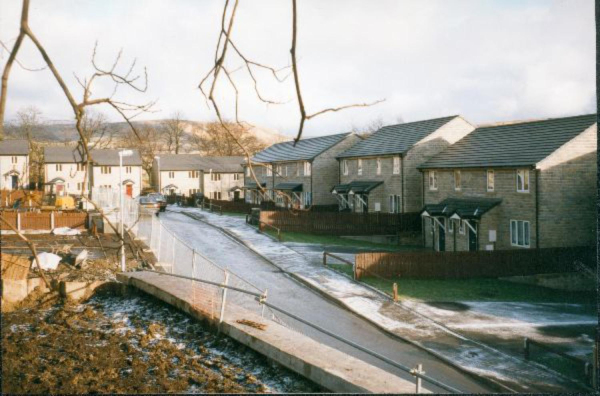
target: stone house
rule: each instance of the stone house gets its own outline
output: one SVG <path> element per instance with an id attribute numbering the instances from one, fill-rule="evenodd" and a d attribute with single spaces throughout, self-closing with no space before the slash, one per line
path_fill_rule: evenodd
<path id="1" fill-rule="evenodd" d="M 336 199 L 330 193 L 332 187 L 339 182 L 339 168 L 335 157 L 361 139 L 355 133 L 343 133 L 312 138 L 302 139 L 294 146 L 292 141 L 277 143 L 258 153 L 251 159 L 256 177 L 266 191 L 262 192 L 251 174 L 250 168 L 246 165 L 244 187 L 248 192 L 245 201 L 258 204 L 264 200 L 273 201 L 279 206 L 290 206 L 298 208 L 306 208 L 316 205 L 336 205 Z"/>
<path id="2" fill-rule="evenodd" d="M 0 190 L 15 190 L 29 187 L 29 144 L 27 140 L 2 140 L 0 143 Z"/>
<path id="3" fill-rule="evenodd" d="M 418 212 L 423 206 L 423 193 L 421 185 L 421 177 L 418 166 L 474 130 L 472 125 L 459 115 L 388 126 L 383 127 L 338 156 L 340 180 L 331 191 L 336 198 L 341 211 L 405 213 L 410 212 Z"/>
<path id="4" fill-rule="evenodd" d="M 205 197 L 217 200 L 234 200 L 243 199 L 243 167 L 244 157 L 240 156 L 214 157 L 205 157 L 199 154 L 163 154 L 154 159 L 152 170 L 154 183 L 158 190 L 164 194 L 181 194 L 187 196 L 197 193 L 203 193 Z"/>
<path id="5" fill-rule="evenodd" d="M 535 121 L 508 123 L 480 127 L 452 146 L 419 167 L 422 172 L 422 187 L 425 193 L 425 204 L 422 210 L 424 240 L 426 245 L 440 251 L 457 251 L 580 246 L 593 245 L 596 239 L 596 193 L 597 171 L 596 151 L 597 133 L 596 114 Z"/>
<path id="6" fill-rule="evenodd" d="M 118 192 L 119 186 L 119 149 L 92 149 L 90 153 L 92 158 L 91 169 L 86 168 L 85 152 L 79 147 L 44 147 L 44 168 L 45 188 L 47 192 L 52 191 L 59 195 L 80 195 L 83 191 L 84 195 L 88 193 L 90 187 L 110 191 Z M 133 149 L 133 155 L 123 157 L 123 172 L 122 176 L 125 194 L 135 199 L 140 193 L 142 181 L 142 162 L 138 151 Z M 88 180 L 87 185 L 83 186 L 86 179 Z"/>

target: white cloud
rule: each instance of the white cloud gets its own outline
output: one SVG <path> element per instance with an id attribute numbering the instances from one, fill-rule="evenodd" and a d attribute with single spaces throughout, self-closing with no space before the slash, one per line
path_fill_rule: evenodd
<path id="1" fill-rule="evenodd" d="M 592 0 L 554 1 L 457 0 L 419 1 L 329 1 L 307 0 L 299 3 L 299 38 L 300 78 L 307 111 L 312 112 L 327 107 L 386 98 L 386 102 L 371 108 L 354 109 L 317 118 L 307 124 L 307 135 L 316 135 L 336 132 L 380 118 L 393 123 L 400 116 L 407 121 L 459 113 L 474 123 L 514 119 L 558 116 L 595 112 L 595 52 L 594 5 Z M 171 1 L 64 0 L 50 2 L 33 0 L 30 15 L 32 28 L 43 42 L 69 85 L 78 97 L 81 93 L 71 73 L 84 76 L 92 72 L 89 61 L 94 42 L 99 41 L 99 60 L 108 65 L 119 48 L 124 48 L 124 64 L 137 56 L 138 64 L 148 66 L 150 87 L 145 98 L 122 91 L 127 102 L 158 98 L 161 111 L 145 118 L 163 118 L 178 110 L 191 119 L 211 119 L 215 116 L 206 106 L 196 85 L 212 65 L 223 2 Z M 251 59 L 278 67 L 288 65 L 291 33 L 291 2 L 278 0 L 254 0 L 240 2 L 234 36 L 240 49 Z M 270 98 L 290 102 L 282 106 L 267 106 L 257 101 L 251 83 L 242 69 L 234 74 L 239 79 L 241 114 L 247 121 L 293 134 L 299 121 L 291 77 L 282 85 L 275 84 L 266 73 L 260 73 L 260 89 Z M 11 74 L 7 114 L 10 118 L 21 106 L 34 105 L 41 107 L 47 119 L 71 119 L 70 109 L 49 72 L 30 73 L 15 67 Z M 0 39 L 9 44 L 18 33 L 19 1 L 0 0 Z M 42 64 L 31 44 L 26 44 L 19 58 L 29 66 Z M 219 98 L 228 116 L 233 118 L 233 95 L 225 88 Z M 0 54 L 3 62 L 8 58 L 3 50 Z M 231 68 L 242 64 L 236 61 Z"/>

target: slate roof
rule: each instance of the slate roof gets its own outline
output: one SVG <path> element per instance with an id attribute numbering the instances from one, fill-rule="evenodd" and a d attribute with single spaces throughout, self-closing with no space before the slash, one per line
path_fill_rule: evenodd
<path id="1" fill-rule="evenodd" d="M 206 157 L 198 154 L 160 154 L 160 171 L 202 170 L 206 172 L 228 173 L 243 173 L 242 165 L 245 161 L 245 156 Z"/>
<path id="2" fill-rule="evenodd" d="M 278 143 L 271 146 L 257 153 L 252 159 L 253 162 L 265 163 L 276 162 L 306 160 L 311 160 L 338 143 L 351 134 L 349 133 L 343 133 L 299 140 L 294 148 L 293 141 Z"/>
<path id="3" fill-rule="evenodd" d="M 413 145 L 437 130 L 450 121 L 459 116 L 455 115 L 446 117 L 393 125 L 383 127 L 364 140 L 359 142 L 341 154 L 336 158 L 362 157 L 381 155 L 404 154 L 413 147 Z"/>
<path id="4" fill-rule="evenodd" d="M 432 168 L 461 168 L 533 166 L 548 156 L 560 147 L 596 123 L 596 114 L 578 116 L 526 122 L 503 125 L 480 127 L 475 130 L 425 163 L 418 167 L 423 169 Z"/>
<path id="5" fill-rule="evenodd" d="M 44 163 L 76 163 L 84 161 L 85 154 L 80 147 L 44 147 Z M 115 149 L 92 149 L 91 154 L 94 165 L 103 166 L 119 166 L 119 150 Z M 134 149 L 132 156 L 123 157 L 123 166 L 141 166 L 142 163 L 139 151 Z"/>
<path id="6" fill-rule="evenodd" d="M 331 191 L 335 191 L 336 194 L 345 194 L 351 192 L 358 194 L 364 194 L 369 192 L 383 183 L 382 181 L 352 181 L 352 182 L 335 186 Z"/>
<path id="7" fill-rule="evenodd" d="M 421 213 L 427 212 L 431 216 L 439 216 L 450 217 L 456 213 L 461 219 L 479 219 L 484 214 L 502 202 L 502 199 L 488 198 L 447 198 L 438 204 L 429 204 L 424 207 Z"/>
<path id="8" fill-rule="evenodd" d="M 298 192 L 302 192 L 303 190 L 303 184 L 301 183 L 285 182 L 287 183 L 280 183 L 276 185 L 275 185 L 274 189 L 276 190 L 287 191 Z"/>
<path id="9" fill-rule="evenodd" d="M 258 186 L 256 182 L 249 181 L 244 184 L 243 189 L 258 189 Z M 266 182 L 262 182 L 261 185 L 262 188 L 266 187 Z"/>
<path id="10" fill-rule="evenodd" d="M 22 140 L 4 140 L 0 141 L 0 155 L 29 155 L 29 144 L 27 140 Z"/>

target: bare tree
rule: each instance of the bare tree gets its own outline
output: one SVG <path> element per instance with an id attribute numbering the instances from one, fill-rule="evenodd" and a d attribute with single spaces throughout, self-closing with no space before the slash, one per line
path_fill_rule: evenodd
<path id="1" fill-rule="evenodd" d="M 34 106 L 28 106 L 17 111 L 16 119 L 9 125 L 5 133 L 9 137 L 27 140 L 30 148 L 29 165 L 29 178 L 37 183 L 43 180 L 43 144 L 35 139 L 36 134 L 40 129 L 44 127 L 44 123 L 42 119 L 42 113 L 40 109 Z M 29 185 L 29 180 L 23 182 Z"/>
<path id="2" fill-rule="evenodd" d="M 81 127 L 84 135 L 88 143 L 88 147 L 91 149 L 103 149 L 111 147 L 114 139 L 114 131 L 106 119 L 106 116 L 102 113 L 91 111 L 85 113 L 82 119 Z"/>
<path id="3" fill-rule="evenodd" d="M 167 151 L 170 153 L 178 154 L 184 151 L 185 137 L 185 124 L 180 113 L 176 112 L 171 115 L 171 117 L 161 122 L 160 127 L 160 132 Z"/>
<path id="4" fill-rule="evenodd" d="M 206 124 L 203 130 L 193 135 L 191 139 L 191 146 L 205 155 L 216 156 L 241 156 L 246 153 L 236 142 L 240 142 L 245 149 L 252 154 L 264 149 L 266 145 L 258 140 L 250 131 L 250 127 L 246 125 L 230 122 L 225 122 L 231 133 L 227 133 L 224 127 L 218 122 L 212 122 Z"/>
<path id="5" fill-rule="evenodd" d="M 126 137 L 122 141 L 121 146 L 127 148 L 136 149 L 139 151 L 142 161 L 142 167 L 150 179 L 152 178 L 152 165 L 155 157 L 162 152 L 162 145 L 160 131 L 152 125 L 144 125 L 137 128 L 137 132 L 140 138 L 139 140 L 134 134 L 133 131 L 129 131 Z"/>

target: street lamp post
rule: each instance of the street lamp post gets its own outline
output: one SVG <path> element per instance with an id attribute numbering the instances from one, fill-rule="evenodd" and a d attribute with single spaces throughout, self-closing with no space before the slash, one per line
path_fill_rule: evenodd
<path id="1" fill-rule="evenodd" d="M 126 272 L 125 250 L 124 243 L 124 205 L 123 182 L 122 173 L 123 161 L 123 157 L 130 156 L 133 154 L 133 150 L 122 150 L 118 152 L 119 156 L 119 182 L 120 204 L 120 223 L 121 245 L 120 253 L 121 255 L 121 271 Z"/>
<path id="2" fill-rule="evenodd" d="M 160 162 L 160 156 L 156 156 L 154 157 L 157 161 L 157 173 L 158 179 L 157 181 L 158 185 L 156 189 L 157 191 L 155 192 L 160 193 L 161 193 L 161 181 Z"/>

